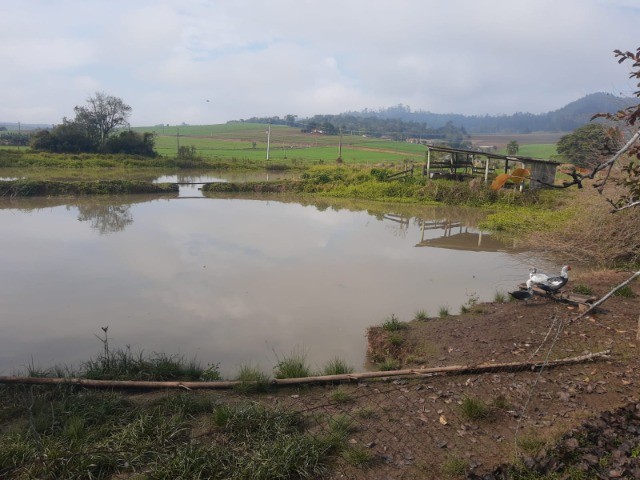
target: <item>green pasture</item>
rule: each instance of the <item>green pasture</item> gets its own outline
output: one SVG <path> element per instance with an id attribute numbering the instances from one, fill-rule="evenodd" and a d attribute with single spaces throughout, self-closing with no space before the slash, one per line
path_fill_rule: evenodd
<path id="1" fill-rule="evenodd" d="M 522 156 L 544 159 L 551 159 L 551 157 L 557 155 L 556 144 L 526 144 L 524 145 L 520 145 L 517 155 Z M 496 153 L 507 155 L 506 149 L 502 149 Z"/>
<path id="2" fill-rule="evenodd" d="M 195 147 L 197 156 L 227 159 L 243 159 L 255 161 L 266 161 L 267 141 L 267 125 L 240 123 L 230 124 L 205 126 L 155 127 L 137 127 L 137 131 L 151 131 L 156 133 L 156 149 L 162 156 L 176 156 L 179 146 Z M 300 162 L 333 162 L 339 157 L 340 136 L 303 133 L 298 128 L 271 125 L 269 160 L 284 163 L 295 161 Z M 352 135 L 344 135 L 342 139 L 342 160 L 347 163 L 379 163 L 405 161 L 421 161 L 426 153 L 424 146 L 382 139 L 376 139 Z"/>
<path id="3" fill-rule="evenodd" d="M 141 132 L 152 132 L 156 134 L 156 148 L 159 154 L 169 157 L 177 155 L 178 146 L 195 146 L 197 156 L 211 158 L 262 161 L 266 158 L 268 124 L 237 122 L 217 125 L 196 125 L 135 127 L 134 130 Z M 280 162 L 332 162 L 337 160 L 340 136 L 303 133 L 300 128 L 281 125 L 271 125 L 270 150 L 270 160 Z M 377 163 L 409 161 L 420 162 L 425 158 L 425 146 L 399 141 L 346 134 L 342 137 L 342 160 L 347 163 Z M 557 154 L 556 144 L 522 144 L 517 155 L 548 159 Z M 498 153 L 506 154 L 505 149 Z"/>

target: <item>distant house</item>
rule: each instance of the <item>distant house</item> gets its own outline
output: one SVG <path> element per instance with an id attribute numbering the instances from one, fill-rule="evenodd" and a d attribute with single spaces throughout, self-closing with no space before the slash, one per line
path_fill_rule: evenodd
<path id="1" fill-rule="evenodd" d="M 482 145 L 480 146 L 474 147 L 480 151 L 487 152 L 493 152 L 497 151 L 497 146 L 493 145 Z"/>

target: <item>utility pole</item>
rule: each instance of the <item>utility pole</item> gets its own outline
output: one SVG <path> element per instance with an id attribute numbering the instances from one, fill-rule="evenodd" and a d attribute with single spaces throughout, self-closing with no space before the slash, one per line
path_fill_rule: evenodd
<path id="1" fill-rule="evenodd" d="M 339 148 L 339 153 L 338 160 L 341 161 L 342 159 L 342 146 L 343 130 L 341 125 L 340 129 L 340 133 Z"/>
<path id="2" fill-rule="evenodd" d="M 179 138 L 179 128 L 177 125 L 176 130 L 177 150 L 177 156 L 179 156 L 180 147 Z"/>
<path id="3" fill-rule="evenodd" d="M 267 162 L 269 160 L 270 144 L 271 123 L 269 120 L 267 136 L 268 134 L 267 141 L 267 149 L 266 158 Z"/>

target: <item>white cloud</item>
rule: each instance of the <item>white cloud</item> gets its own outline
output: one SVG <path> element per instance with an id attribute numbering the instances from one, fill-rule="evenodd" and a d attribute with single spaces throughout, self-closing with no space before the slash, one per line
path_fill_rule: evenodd
<path id="1" fill-rule="evenodd" d="M 551 110 L 593 91 L 632 92 L 633 85 L 627 80 L 627 69 L 618 65 L 612 55 L 613 48 L 636 49 L 640 9 L 636 2 L 592 0 L 516 0 L 509 2 L 494 0 L 454 0 L 449 2 L 405 0 L 395 2 L 352 0 L 258 2 L 254 0 L 219 2 L 166 0 L 129 2 L 36 0 L 5 5 L 0 22 L 0 60 L 4 66 L 0 92 L 13 92 L 0 102 L 0 120 L 20 120 L 24 122 L 57 122 L 96 89 L 121 97 L 134 108 L 132 119 L 134 124 L 177 123 L 212 123 L 258 115 L 337 113 L 347 110 L 383 107 L 400 103 L 435 112 L 484 113 L 540 112 Z"/>

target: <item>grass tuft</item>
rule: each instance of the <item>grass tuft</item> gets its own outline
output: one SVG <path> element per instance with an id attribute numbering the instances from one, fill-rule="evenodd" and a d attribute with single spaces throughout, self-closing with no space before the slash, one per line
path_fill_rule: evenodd
<path id="1" fill-rule="evenodd" d="M 524 452 L 531 456 L 536 454 L 541 451 L 546 444 L 544 440 L 536 436 L 530 435 L 520 436 L 517 439 L 517 446 Z"/>
<path id="2" fill-rule="evenodd" d="M 271 384 L 269 376 L 257 367 L 250 365 L 242 365 L 240 368 L 237 379 L 241 383 L 234 388 L 241 393 L 249 394 L 252 393 L 263 393 L 269 390 Z"/>
<path id="3" fill-rule="evenodd" d="M 300 378 L 312 376 L 311 368 L 306 364 L 306 353 L 295 350 L 289 356 L 279 360 L 277 365 L 274 368 L 275 374 L 275 378 L 281 379 L 288 378 Z"/>
<path id="4" fill-rule="evenodd" d="M 450 315 L 449 308 L 448 306 L 440 306 L 438 311 L 438 315 L 440 318 L 444 318 L 449 316 Z"/>
<path id="5" fill-rule="evenodd" d="M 584 284 L 579 284 L 573 285 L 573 292 L 577 294 L 590 295 L 594 294 L 592 288 Z"/>
<path id="6" fill-rule="evenodd" d="M 381 327 L 386 331 L 398 331 L 407 328 L 407 326 L 404 322 L 400 322 L 398 318 L 392 313 L 384 322 Z"/>
<path id="7" fill-rule="evenodd" d="M 336 389 L 336 390 L 332 392 L 329 396 L 330 400 L 335 403 L 344 404 L 353 401 L 352 397 L 349 393 L 344 390 L 340 389 Z"/>
<path id="8" fill-rule="evenodd" d="M 401 332 L 391 332 L 389 335 L 389 340 L 391 344 L 392 345 L 397 347 L 398 346 L 402 345 L 404 342 L 404 338 Z"/>
<path id="9" fill-rule="evenodd" d="M 450 478 L 461 477 L 465 475 L 469 467 L 468 462 L 461 458 L 457 456 L 449 456 L 444 462 L 442 466 L 442 471 L 445 476 Z"/>
<path id="10" fill-rule="evenodd" d="M 614 292 L 614 296 L 616 296 L 626 298 L 633 298 L 636 296 L 633 290 L 627 285 L 626 285 Z"/>
<path id="11" fill-rule="evenodd" d="M 368 466 L 374 461 L 374 456 L 371 451 L 361 446 L 350 446 L 344 450 L 341 454 L 342 458 L 344 458 L 346 462 L 354 466 L 359 468 L 363 468 Z"/>
<path id="12" fill-rule="evenodd" d="M 400 363 L 397 359 L 388 358 L 383 361 L 377 364 L 380 371 L 389 371 L 398 370 L 400 367 Z"/>
<path id="13" fill-rule="evenodd" d="M 505 293 L 501 291 L 496 291 L 494 295 L 494 302 L 496 303 L 503 304 L 507 302 L 507 297 Z"/>
<path id="14" fill-rule="evenodd" d="M 363 419 L 370 419 L 375 418 L 377 414 L 376 413 L 375 409 L 374 409 L 370 407 L 364 407 L 357 410 L 356 413 L 357 416 Z"/>
<path id="15" fill-rule="evenodd" d="M 353 372 L 353 368 L 349 365 L 343 360 L 338 357 L 333 357 L 324 367 L 323 371 L 324 375 L 337 375 L 348 374 Z"/>
<path id="16" fill-rule="evenodd" d="M 478 420 L 485 419 L 489 417 L 491 412 L 490 408 L 481 400 L 476 398 L 468 397 L 464 397 L 460 409 L 462 413 L 467 419 L 472 420 Z"/>
<path id="17" fill-rule="evenodd" d="M 414 315 L 414 320 L 417 321 L 424 321 L 428 320 L 428 314 L 426 310 L 422 309 L 417 311 L 416 312 Z"/>

